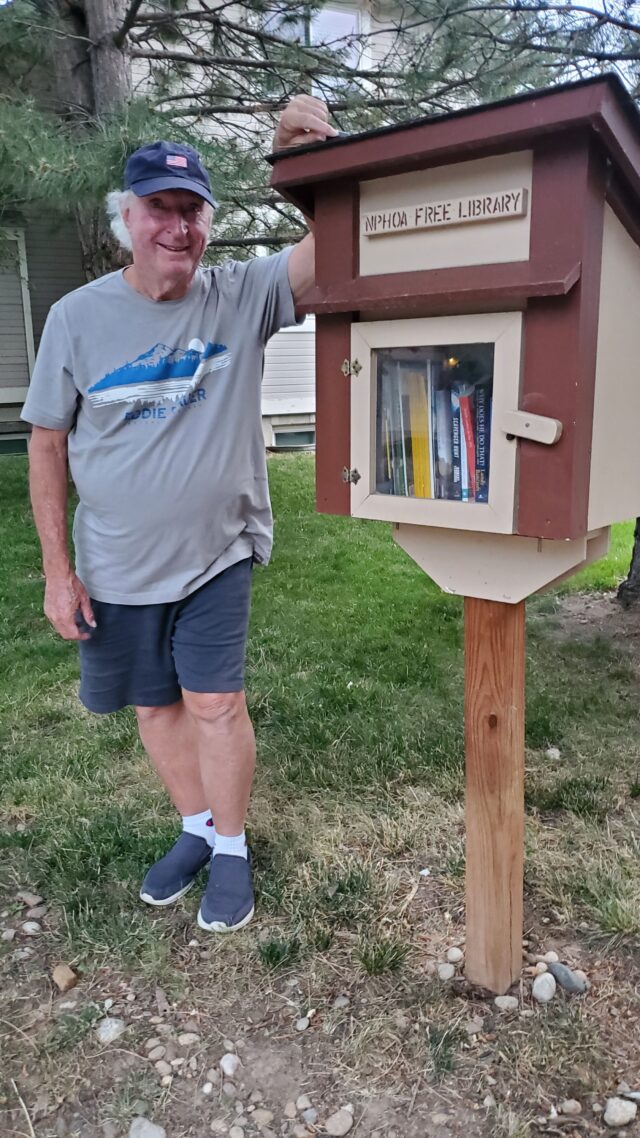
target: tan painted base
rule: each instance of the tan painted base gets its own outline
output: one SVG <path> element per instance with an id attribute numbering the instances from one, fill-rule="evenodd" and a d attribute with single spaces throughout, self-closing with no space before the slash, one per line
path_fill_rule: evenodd
<path id="1" fill-rule="evenodd" d="M 606 527 L 575 541 L 546 541 L 510 535 L 439 529 L 434 527 L 400 524 L 393 527 L 393 538 L 423 570 L 446 592 L 462 596 L 515 604 L 575 573 L 586 565 L 603 557 L 609 548 L 610 529 Z"/>

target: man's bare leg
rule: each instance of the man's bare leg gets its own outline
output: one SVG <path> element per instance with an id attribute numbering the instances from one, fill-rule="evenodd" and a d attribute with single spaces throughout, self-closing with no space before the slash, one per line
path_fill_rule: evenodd
<path id="1" fill-rule="evenodd" d="M 202 783 L 198 750 L 198 738 L 194 722 L 181 699 L 171 705 L 160 707 L 135 707 L 140 738 L 149 757 L 180 815 L 185 816 L 198 814 L 208 808 L 207 796 Z"/>
<path id="2" fill-rule="evenodd" d="M 234 836 L 243 833 L 255 768 L 256 747 L 253 727 L 247 710 L 244 692 L 224 693 L 195 693 L 183 690 L 184 703 L 195 729 L 201 782 L 206 801 L 212 812 L 217 835 Z"/>

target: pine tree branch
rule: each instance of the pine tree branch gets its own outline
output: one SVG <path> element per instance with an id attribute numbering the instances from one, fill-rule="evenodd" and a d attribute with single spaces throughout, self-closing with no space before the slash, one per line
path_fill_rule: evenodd
<path id="1" fill-rule="evenodd" d="M 149 50 L 133 49 L 129 54 L 131 58 L 184 63 L 198 67 L 219 67 L 241 70 L 245 69 L 264 70 L 274 72 L 288 71 L 313 78 L 321 77 L 325 75 L 348 78 L 360 78 L 375 81 L 382 79 L 398 80 L 398 73 L 391 71 L 353 69 L 339 64 L 330 65 L 328 61 L 319 60 L 316 67 L 301 67 L 297 64 L 271 59 L 260 60 L 245 56 L 213 56 L 200 54 L 196 51 L 187 53 L 170 50 Z"/>
<path id="2" fill-rule="evenodd" d="M 117 47 L 121 48 L 129 32 L 135 23 L 138 12 L 144 0 L 132 0 L 122 24 L 113 37 L 113 41 Z"/>
<path id="3" fill-rule="evenodd" d="M 279 236 L 275 236 L 259 235 L 234 239 L 230 238 L 226 239 L 219 238 L 209 239 L 207 248 L 243 247 L 261 246 L 270 247 L 284 245 L 290 243 L 297 243 L 300 239 L 300 233 L 286 233 Z"/>

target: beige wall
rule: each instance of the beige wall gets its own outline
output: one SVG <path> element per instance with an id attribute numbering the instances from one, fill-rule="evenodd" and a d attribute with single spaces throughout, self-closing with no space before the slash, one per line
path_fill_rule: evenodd
<path id="1" fill-rule="evenodd" d="M 588 519 L 589 529 L 632 518 L 640 514 L 640 250 L 608 205 L 605 215 L 596 370 L 596 378 Z"/>

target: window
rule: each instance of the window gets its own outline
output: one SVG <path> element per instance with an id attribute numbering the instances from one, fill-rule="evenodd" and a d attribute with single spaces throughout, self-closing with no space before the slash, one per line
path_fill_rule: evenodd
<path id="1" fill-rule="evenodd" d="M 277 449 L 309 449 L 314 447 L 315 443 L 315 429 L 310 427 L 305 429 L 296 430 L 290 428 L 283 430 L 274 429 L 273 433 L 274 439 L 274 447 Z"/>

